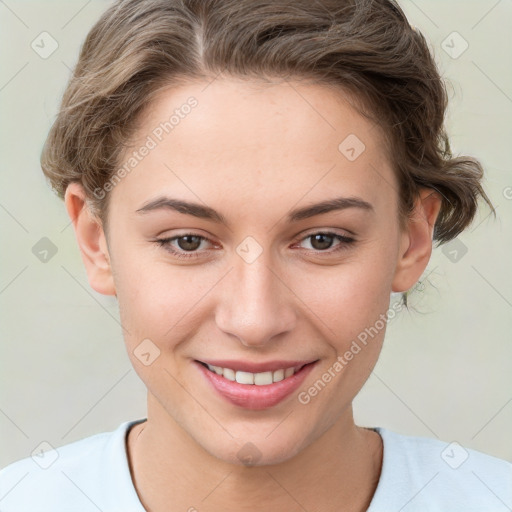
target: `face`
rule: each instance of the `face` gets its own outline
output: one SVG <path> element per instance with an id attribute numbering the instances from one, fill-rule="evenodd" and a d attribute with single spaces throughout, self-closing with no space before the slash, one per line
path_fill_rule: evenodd
<path id="1" fill-rule="evenodd" d="M 111 274 L 112 292 L 117 295 L 127 349 L 134 368 L 148 389 L 149 415 L 172 428 L 180 428 L 211 455 L 228 462 L 241 463 L 240 450 L 250 442 L 257 448 L 259 465 L 284 461 L 313 444 L 331 427 L 351 423 L 351 404 L 377 361 L 385 332 L 382 319 L 389 306 L 390 292 L 408 288 L 416 281 L 428 260 L 431 231 L 400 230 L 398 218 L 398 186 L 379 129 L 350 106 L 342 93 L 319 85 L 279 84 L 262 86 L 236 80 L 216 80 L 210 84 L 190 84 L 164 91 L 145 115 L 132 150 L 127 152 L 121 166 L 143 145 L 153 146 L 113 188 L 110 199 L 107 257 Z M 107 294 L 106 272 L 98 273 L 89 262 L 90 284 Z M 373 327 L 372 334 L 357 352 L 352 343 Z M 161 126 L 175 112 L 172 129 Z"/>

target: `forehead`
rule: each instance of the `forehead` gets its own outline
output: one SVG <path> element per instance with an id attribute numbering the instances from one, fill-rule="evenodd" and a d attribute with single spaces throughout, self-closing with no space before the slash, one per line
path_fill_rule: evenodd
<path id="1" fill-rule="evenodd" d="M 234 79 L 217 79 L 210 83 L 192 83 L 164 89 L 147 109 L 130 147 L 123 156 L 120 166 L 132 160 L 129 173 L 115 189 L 112 196 L 119 195 L 138 206 L 152 195 L 177 192 L 194 199 L 206 197 L 216 201 L 239 199 L 241 206 L 251 200 L 279 201 L 289 206 L 303 198 L 312 200 L 322 197 L 334 188 L 345 195 L 357 195 L 375 203 L 395 200 L 396 185 L 380 129 L 351 106 L 351 98 L 340 91 L 324 85 L 307 85 L 296 82 L 260 83 Z M 151 148 L 140 157 L 143 146 Z"/>

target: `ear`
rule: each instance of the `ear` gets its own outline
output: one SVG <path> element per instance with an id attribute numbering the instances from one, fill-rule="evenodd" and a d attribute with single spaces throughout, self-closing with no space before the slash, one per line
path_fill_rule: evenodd
<path id="1" fill-rule="evenodd" d="M 399 292 L 407 291 L 418 281 L 429 262 L 432 250 L 433 231 L 437 217 L 441 208 L 442 200 L 438 192 L 431 189 L 422 188 L 420 191 L 413 211 L 402 234 L 399 256 L 392 284 L 392 292 Z"/>
<path id="2" fill-rule="evenodd" d="M 107 243 L 102 224 L 98 218 L 91 211 L 86 201 L 86 195 L 83 188 L 80 184 L 74 182 L 69 184 L 66 190 L 64 199 L 66 208 L 73 225 L 77 241 L 86 270 L 90 286 L 96 291 L 105 295 L 116 295 Z"/>

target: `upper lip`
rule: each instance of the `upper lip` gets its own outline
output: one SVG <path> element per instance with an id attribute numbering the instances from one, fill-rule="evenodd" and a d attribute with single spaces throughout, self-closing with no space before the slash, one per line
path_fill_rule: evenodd
<path id="1" fill-rule="evenodd" d="M 231 360 L 197 360 L 200 362 L 213 366 L 231 369 L 235 371 L 243 371 L 253 373 L 260 373 L 268 371 L 272 371 L 294 367 L 296 371 L 303 366 L 310 363 L 316 362 L 316 360 L 305 360 L 301 361 L 297 360 L 276 360 L 258 363 L 253 361 Z"/>

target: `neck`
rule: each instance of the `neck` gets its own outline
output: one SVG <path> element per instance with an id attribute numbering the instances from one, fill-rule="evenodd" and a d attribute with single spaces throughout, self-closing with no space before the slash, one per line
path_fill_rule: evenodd
<path id="1" fill-rule="evenodd" d="M 351 408 L 326 432 L 294 457 L 278 464 L 251 467 L 231 464 L 210 455 L 193 439 L 158 405 L 148 398 L 148 420 L 132 428 L 126 440 L 131 473 L 139 497 L 146 510 L 153 512 L 181 510 L 237 511 L 278 510 L 364 511 L 368 508 L 379 479 L 382 461 L 382 442 L 378 433 L 355 425 Z"/>

